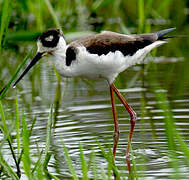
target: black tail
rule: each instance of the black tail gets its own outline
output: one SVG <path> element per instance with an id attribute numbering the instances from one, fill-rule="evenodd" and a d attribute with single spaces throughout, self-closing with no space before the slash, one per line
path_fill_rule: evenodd
<path id="1" fill-rule="evenodd" d="M 169 38 L 173 38 L 175 36 L 163 36 L 170 32 L 176 29 L 177 28 L 170 28 L 168 29 L 162 30 L 154 33 L 156 33 L 158 37 L 158 40 L 161 40 Z"/>

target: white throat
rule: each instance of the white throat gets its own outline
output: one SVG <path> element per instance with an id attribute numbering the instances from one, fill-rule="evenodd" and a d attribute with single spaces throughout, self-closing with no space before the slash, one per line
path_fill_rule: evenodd
<path id="1" fill-rule="evenodd" d="M 60 54 L 65 54 L 66 52 L 66 43 L 65 39 L 61 36 L 58 43 L 53 52 L 53 55 Z"/>
<path id="2" fill-rule="evenodd" d="M 62 37 L 60 37 L 59 41 L 56 47 L 52 53 L 53 59 L 53 63 L 54 63 L 57 70 L 62 76 L 67 77 L 71 77 L 73 76 L 73 72 L 71 71 L 70 66 L 66 66 L 66 51 L 67 47 L 65 39 Z"/>

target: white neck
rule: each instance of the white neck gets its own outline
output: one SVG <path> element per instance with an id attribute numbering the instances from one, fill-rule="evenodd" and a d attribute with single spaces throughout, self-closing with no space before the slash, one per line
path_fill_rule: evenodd
<path id="1" fill-rule="evenodd" d="M 54 49 L 53 55 L 60 54 L 65 54 L 66 52 L 66 43 L 65 39 L 61 36 L 55 50 Z"/>
<path id="2" fill-rule="evenodd" d="M 72 72 L 69 66 L 66 66 L 66 50 L 67 48 L 65 39 L 62 37 L 60 37 L 58 44 L 52 55 L 53 55 L 53 61 L 57 70 L 62 76 L 69 77 L 73 76 Z"/>

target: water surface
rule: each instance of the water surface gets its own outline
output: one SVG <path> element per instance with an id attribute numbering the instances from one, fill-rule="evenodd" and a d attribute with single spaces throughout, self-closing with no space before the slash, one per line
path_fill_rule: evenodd
<path id="1" fill-rule="evenodd" d="M 53 104 L 54 108 L 54 125 L 52 133 L 50 150 L 52 155 L 49 165 L 48 170 L 62 179 L 71 179 L 70 173 L 64 157 L 62 145 L 63 140 L 68 150 L 75 169 L 78 175 L 82 177 L 80 161 L 79 144 L 81 144 L 86 158 L 88 161 L 92 152 L 95 152 L 97 165 L 100 173 L 102 169 L 107 170 L 107 162 L 101 154 L 97 144 L 97 140 L 108 152 L 108 147 L 113 147 L 113 121 L 108 84 L 105 80 L 91 81 L 77 78 L 71 79 L 61 78 L 61 82 L 58 82 L 54 71 L 49 62 L 46 58 L 25 77 L 15 90 L 8 90 L 17 92 L 20 110 L 25 109 L 28 126 L 31 126 L 32 120 L 35 116 L 37 119 L 30 140 L 31 152 L 33 159 L 37 160 L 38 154 L 45 146 L 47 121 L 49 114 L 50 105 Z M 166 135 L 163 109 L 159 108 L 157 99 L 155 93 L 152 89 L 152 82 L 149 77 L 152 75 L 156 78 L 159 92 L 165 92 L 169 104 L 175 121 L 176 128 L 187 145 L 189 145 L 189 82 L 187 78 L 183 76 L 183 72 L 187 64 L 186 60 L 181 61 L 177 60 L 164 63 L 158 62 L 155 64 L 149 64 L 132 67 L 125 72 L 116 80 L 115 84 L 136 112 L 138 116 L 133 137 L 133 141 L 132 145 L 133 151 L 133 159 L 135 160 L 137 173 L 139 178 L 148 180 L 155 179 L 173 179 L 174 170 L 170 164 L 171 160 L 168 154 L 169 149 Z M 125 162 L 125 154 L 130 124 L 129 120 L 129 116 L 120 102 L 116 99 L 118 118 L 120 126 L 120 138 L 117 150 L 116 160 L 116 164 L 122 175 L 128 176 L 128 171 Z M 179 176 L 183 179 L 189 179 L 189 167 L 187 166 L 183 152 L 179 149 L 176 149 L 179 165 Z M 11 97 L 6 95 L 7 111 L 14 116 L 12 109 L 14 105 L 14 92 Z M 4 145 L 3 151 L 8 161 L 13 164 L 8 145 Z M 90 170 L 88 175 L 93 178 L 92 172 Z M 155 72 L 151 65 L 157 68 Z M 99 180 L 101 176 L 99 173 Z"/>

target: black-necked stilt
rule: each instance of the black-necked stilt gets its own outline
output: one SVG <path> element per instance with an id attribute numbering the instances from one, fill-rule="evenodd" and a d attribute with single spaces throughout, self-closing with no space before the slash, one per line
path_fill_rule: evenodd
<path id="1" fill-rule="evenodd" d="M 58 71 L 62 76 L 69 77 L 76 77 L 93 78 L 91 79 L 100 78 L 104 78 L 108 83 L 110 87 L 110 91 L 114 124 L 114 136 L 113 155 L 115 159 L 116 150 L 120 134 L 115 105 L 114 94 L 115 93 L 124 106 L 128 112 L 130 116 L 130 122 L 131 124 L 127 149 L 126 150 L 126 157 L 129 158 L 129 146 L 132 139 L 136 118 L 136 114 L 132 108 L 128 105 L 125 99 L 119 92 L 116 88 L 113 83 L 118 74 L 126 69 L 131 66 L 142 62 L 143 59 L 149 51 L 165 43 L 164 39 L 168 38 L 170 37 L 163 36 L 176 28 L 172 28 L 164 30 L 153 33 L 134 35 L 126 35 L 113 32 L 105 31 L 99 34 L 93 35 L 88 36 L 75 41 L 67 45 L 65 40 L 60 30 L 56 29 L 51 29 L 45 32 L 38 38 L 37 45 L 38 47 L 36 55 L 28 66 L 18 79 L 14 84 L 14 87 L 18 83 L 27 72 L 45 55 L 50 54 L 54 57 L 53 61 Z"/>

